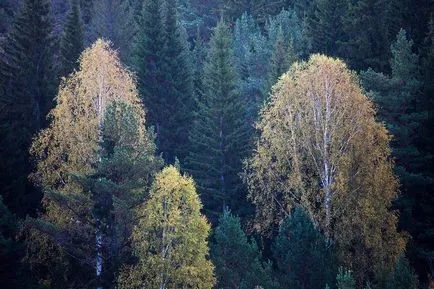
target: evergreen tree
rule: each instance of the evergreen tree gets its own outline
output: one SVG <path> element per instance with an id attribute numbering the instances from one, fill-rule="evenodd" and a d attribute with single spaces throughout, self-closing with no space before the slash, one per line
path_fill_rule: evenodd
<path id="1" fill-rule="evenodd" d="M 242 99 L 236 91 L 236 84 L 237 78 L 233 64 L 233 53 L 229 27 L 221 20 L 214 30 L 204 69 L 204 83 L 205 87 L 203 99 L 199 104 L 199 111 L 191 132 L 190 138 L 192 148 L 187 159 L 188 170 L 196 180 L 199 191 L 203 197 L 205 209 L 209 217 L 215 221 L 217 216 L 226 206 L 230 206 L 236 212 L 245 207 L 245 197 L 243 188 L 238 175 L 241 169 L 241 160 L 248 149 L 249 139 L 249 130 L 246 124 L 245 110 Z"/>
<path id="2" fill-rule="evenodd" d="M 341 267 L 340 266 L 338 273 L 336 277 L 337 288 L 340 289 L 355 289 L 356 287 L 355 283 L 351 270 L 346 270 Z"/>
<path id="3" fill-rule="evenodd" d="M 57 107 L 50 112 L 53 120 L 49 127 L 41 132 L 35 140 L 31 151 L 37 163 L 37 169 L 32 175 L 32 179 L 44 189 L 44 213 L 37 219 L 29 219 L 27 223 L 29 262 L 39 278 L 41 285 L 56 287 L 68 285 L 67 288 L 84 287 L 87 282 L 94 282 L 105 288 L 112 284 L 121 263 L 128 258 L 130 252 L 128 242 L 134 221 L 132 209 L 145 199 L 151 180 L 161 161 L 155 157 L 155 147 L 152 136 L 145 131 L 144 112 L 138 97 L 132 75 L 122 67 L 118 57 L 109 47 L 107 43 L 99 40 L 90 48 L 85 51 L 80 59 L 80 70 L 70 75 L 60 89 L 57 99 Z"/>
<path id="4" fill-rule="evenodd" d="M 290 216 L 286 217 L 280 227 L 278 235 L 275 239 L 272 247 L 273 255 L 277 265 L 280 284 L 283 288 L 305 289 L 310 288 L 314 289 L 316 288 L 320 289 L 324 288 L 325 284 L 330 281 L 333 273 L 331 258 L 332 255 L 329 248 L 327 248 L 324 236 L 316 230 L 308 216 L 301 208 L 297 207 Z"/>
<path id="5" fill-rule="evenodd" d="M 119 280 L 120 288 L 186 288 L 211 289 L 215 282 L 213 274 L 213 265 L 208 258 L 208 246 L 207 242 L 210 226 L 205 217 L 200 214 L 201 204 L 192 179 L 181 175 L 175 167 L 169 166 L 162 170 L 156 177 L 150 193 L 150 199 L 137 210 L 138 223 L 135 227 L 132 237 L 133 251 L 138 263 L 125 268 Z"/>
<path id="6" fill-rule="evenodd" d="M 405 257 L 401 257 L 395 266 L 395 268 L 388 280 L 386 289 L 414 289 L 418 288 L 418 282 L 417 277 L 413 269 Z"/>
<path id="7" fill-rule="evenodd" d="M 412 258 L 426 260 L 428 265 L 433 251 L 432 242 L 434 238 L 432 234 L 426 234 L 432 227 L 429 216 L 433 216 L 431 207 L 432 201 L 430 194 L 434 182 L 433 176 L 426 164 L 431 163 L 432 155 L 424 144 L 424 131 L 428 121 L 430 104 L 425 102 L 421 90 L 421 79 L 418 55 L 412 52 L 413 41 L 408 38 L 404 30 L 400 30 L 395 41 L 391 46 L 392 57 L 390 63 L 392 70 L 391 75 L 382 74 L 370 69 L 361 73 L 365 87 L 379 106 L 378 117 L 385 122 L 393 137 L 392 142 L 393 154 L 396 160 L 396 172 L 400 179 L 402 193 L 397 203 L 401 211 L 400 222 L 402 229 L 407 230 L 413 237 L 410 248 Z"/>
<path id="8" fill-rule="evenodd" d="M 342 41 L 345 36 L 342 26 L 342 17 L 348 8 L 348 0 L 319 0 L 315 1 L 313 14 L 309 19 L 309 24 L 310 36 L 313 41 L 313 51 L 323 53 L 330 56 L 339 56 L 339 50 L 340 46 L 338 42 Z"/>
<path id="9" fill-rule="evenodd" d="M 192 87 L 191 65 L 189 55 L 189 45 L 187 41 L 185 29 L 180 25 L 178 17 L 177 5 L 177 0 L 166 0 L 165 35 L 165 47 L 164 54 L 168 81 L 167 94 L 161 98 L 162 107 L 159 108 L 165 112 L 164 120 L 164 126 L 162 126 L 160 142 L 160 150 L 162 151 L 166 161 L 173 163 L 176 156 L 183 161 L 186 155 L 188 148 L 188 137 L 189 127 L 192 121 L 192 111 L 194 103 Z"/>
<path id="10" fill-rule="evenodd" d="M 137 33 L 137 28 L 135 24 L 137 13 L 138 4 L 139 0 L 93 0 L 92 7 L 92 15 L 91 20 L 87 28 L 87 43 L 92 43 L 99 38 L 103 38 L 111 41 L 114 48 L 119 50 L 119 54 L 122 60 L 125 61 L 131 57 L 131 44 L 135 34 Z"/>
<path id="11" fill-rule="evenodd" d="M 78 59 L 80 55 L 84 48 L 84 38 L 83 23 L 81 17 L 80 8 L 78 0 L 71 0 L 71 7 L 65 23 L 64 28 L 63 34 L 61 40 L 60 48 L 62 65 L 62 75 L 66 76 L 78 67 Z"/>
<path id="12" fill-rule="evenodd" d="M 0 114 L 0 157 L 2 161 L 0 165 L 0 189 L 9 208 L 19 216 L 24 216 L 37 208 L 40 200 L 40 194 L 26 181 L 31 166 L 28 160 L 28 152 L 33 134 L 46 125 L 46 115 L 52 104 L 55 93 L 56 80 L 54 72 L 53 57 L 54 52 L 53 48 L 54 40 L 50 7 L 52 3 L 48 0 L 24 0 L 22 5 L 7 36 L 0 57 L 0 90 L 2 94 L 0 100 L 0 106 L 2 110 Z"/>
<path id="13" fill-rule="evenodd" d="M 149 1 L 144 2 L 140 24 L 133 55 L 133 64 L 138 76 L 141 95 L 148 108 L 149 122 L 156 127 L 157 145 L 165 160 L 172 164 L 176 156 L 183 160 L 188 142 L 188 127 L 192 120 L 192 111 L 194 103 L 190 61 L 189 60 L 189 49 L 185 32 L 181 26 L 178 17 L 176 1 L 167 1 L 163 11 L 161 1 Z M 166 11 L 165 17 L 161 16 Z"/>
<path id="14" fill-rule="evenodd" d="M 266 36 L 262 32 L 260 28 L 255 22 L 251 15 L 245 13 L 236 21 L 234 31 L 234 60 L 236 69 L 239 76 L 238 81 L 238 89 L 245 102 L 247 107 L 248 120 L 251 124 L 256 120 L 259 109 L 263 103 L 267 92 L 267 81 L 264 77 L 267 73 L 270 51 L 268 45 Z"/>
<path id="15" fill-rule="evenodd" d="M 232 215 L 229 211 L 225 211 L 219 220 L 219 224 L 216 228 L 213 235 L 213 241 L 211 244 L 211 258 L 216 268 L 217 287 L 227 289 L 234 288 L 252 289 L 261 286 L 264 288 L 278 288 L 277 283 L 274 279 L 271 264 L 266 262 L 261 261 L 262 257 L 255 240 L 249 241 L 247 237 L 241 228 L 240 219 Z"/>
<path id="16" fill-rule="evenodd" d="M 346 36 L 342 44 L 342 57 L 348 61 L 352 68 L 360 70 L 370 67 L 384 71 L 387 67 L 389 55 L 388 50 L 394 34 L 398 32 L 389 25 L 393 18 L 400 17 L 400 12 L 391 8 L 395 1 L 379 0 L 358 0 L 354 1 L 349 1 L 349 7 L 346 12 L 342 17 L 343 28 Z"/>
<path id="17" fill-rule="evenodd" d="M 280 76 L 284 74 L 288 70 L 290 66 L 295 60 L 294 51 L 291 40 L 287 48 L 284 42 L 283 31 L 280 27 L 270 60 L 269 66 L 268 77 L 269 86 L 270 88 L 276 83 Z"/>

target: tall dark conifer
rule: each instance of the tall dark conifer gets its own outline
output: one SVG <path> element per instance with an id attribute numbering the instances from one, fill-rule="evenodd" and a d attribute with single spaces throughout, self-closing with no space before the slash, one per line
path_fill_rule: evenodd
<path id="1" fill-rule="evenodd" d="M 37 208 L 40 197 L 27 182 L 27 176 L 29 172 L 28 151 L 33 135 L 46 124 L 46 115 L 53 102 L 56 86 L 56 80 L 53 67 L 53 48 L 54 40 L 51 13 L 51 0 L 25 0 L 13 23 L 0 56 L 0 90 L 1 94 L 0 101 L 1 112 L 0 141 L 0 156 L 2 160 L 0 167 L 0 191 L 4 196 L 5 202 L 11 210 L 21 216 Z"/>
<path id="2" fill-rule="evenodd" d="M 78 65 L 78 59 L 80 55 L 84 48 L 84 41 L 83 22 L 81 18 L 80 6 L 78 0 L 71 0 L 71 7 L 66 20 L 63 33 L 61 40 L 61 44 L 60 48 L 62 65 L 62 75 L 64 76 L 72 72 Z"/>
<path id="3" fill-rule="evenodd" d="M 195 179 L 203 200 L 205 209 L 211 220 L 216 221 L 216 216 L 223 211 L 224 207 L 228 206 L 238 213 L 242 209 L 246 209 L 245 194 L 238 174 L 241 170 L 241 161 L 248 149 L 249 139 L 249 128 L 246 121 L 246 113 L 244 103 L 241 96 L 237 92 L 236 87 L 237 77 L 233 63 L 233 52 L 229 27 L 221 20 L 214 30 L 204 68 L 204 93 L 203 98 L 199 103 L 199 113 L 191 131 L 190 138 L 192 148 L 187 159 L 188 169 Z"/>

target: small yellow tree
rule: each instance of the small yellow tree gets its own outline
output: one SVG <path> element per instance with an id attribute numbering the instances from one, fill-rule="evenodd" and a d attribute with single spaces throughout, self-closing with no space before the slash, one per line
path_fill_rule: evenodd
<path id="1" fill-rule="evenodd" d="M 405 243 L 403 237 L 396 232 L 397 214 L 389 209 L 392 201 L 396 196 L 398 183 L 393 173 L 393 163 L 390 158 L 389 135 L 383 124 L 377 123 L 375 119 L 375 111 L 372 104 L 364 94 L 355 73 L 351 72 L 342 61 L 319 55 L 313 55 L 307 62 L 295 63 L 274 87 L 270 103 L 263 109 L 260 121 L 256 124 L 260 134 L 252 157 L 246 161 L 244 178 L 249 188 L 249 197 L 256 206 L 256 220 L 257 228 L 264 232 L 279 223 L 295 204 L 300 204 L 310 215 L 314 223 L 325 235 L 328 242 L 335 242 L 341 248 L 342 258 L 348 265 L 353 267 L 360 280 L 370 272 L 391 269 L 396 259 L 402 251 Z M 374 265 L 369 267 L 368 260 Z"/>
<path id="2" fill-rule="evenodd" d="M 134 253 L 138 260 L 138 264 L 125 268 L 124 273 L 119 280 L 120 288 L 156 288 L 165 289 L 184 288 L 209 289 L 213 287 L 215 280 L 213 273 L 214 266 L 208 258 L 208 238 L 210 227 L 206 219 L 200 212 L 202 207 L 192 179 L 181 175 L 175 167 L 169 166 L 157 175 L 151 190 L 149 201 L 138 210 L 140 221 L 134 230 L 132 240 Z"/>

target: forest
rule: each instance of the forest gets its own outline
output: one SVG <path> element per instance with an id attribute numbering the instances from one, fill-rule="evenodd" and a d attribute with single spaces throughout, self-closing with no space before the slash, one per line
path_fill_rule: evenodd
<path id="1" fill-rule="evenodd" d="M 0 287 L 11 289 L 313 289 L 434 289 L 434 117 L 434 1 L 425 0 L 0 0 Z"/>

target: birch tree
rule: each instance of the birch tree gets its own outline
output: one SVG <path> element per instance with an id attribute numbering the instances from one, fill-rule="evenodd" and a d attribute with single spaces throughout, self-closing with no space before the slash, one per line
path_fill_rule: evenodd
<path id="1" fill-rule="evenodd" d="M 392 202 L 396 196 L 398 183 L 393 173 L 393 163 L 390 158 L 389 135 L 383 124 L 376 123 L 374 106 L 364 94 L 354 73 L 349 70 L 343 62 L 321 55 L 314 55 L 306 62 L 296 62 L 273 88 L 271 102 L 263 110 L 257 125 L 260 134 L 252 157 L 245 161 L 245 171 L 244 178 L 249 188 L 249 198 L 256 206 L 256 225 L 259 230 L 265 232 L 280 222 L 296 204 L 301 205 L 310 216 L 314 224 L 325 236 L 328 244 L 338 244 L 342 249 L 342 259 L 356 267 L 359 280 L 378 265 L 391 269 L 396 259 L 402 251 L 404 243 L 402 236 L 396 232 L 397 217 L 395 212 L 389 210 Z"/>
<path id="2" fill-rule="evenodd" d="M 212 288 L 215 282 L 213 274 L 214 267 L 208 257 L 208 244 L 207 240 L 210 229 L 210 225 L 200 211 L 202 207 L 192 179 L 181 175 L 175 167 L 171 166 L 166 168 L 156 176 L 150 194 L 150 200 L 138 209 L 137 213 L 140 220 L 134 230 L 132 238 L 134 254 L 138 260 L 137 264 L 125 268 L 119 280 L 119 288 L 158 288 L 162 289 L 181 288 Z"/>
<path id="3" fill-rule="evenodd" d="M 133 77 L 121 64 L 117 55 L 110 47 L 109 43 L 99 40 L 82 54 L 80 61 L 80 69 L 62 82 L 57 99 L 57 105 L 50 113 L 51 125 L 37 136 L 30 151 L 36 162 L 36 170 L 30 178 L 45 191 L 43 201 L 45 213 L 36 220 L 29 219 L 29 250 L 35 252 L 29 256 L 31 263 L 57 268 L 43 277 L 55 287 L 63 282 L 72 287 L 81 286 L 91 280 L 101 289 L 104 283 L 109 283 L 113 274 L 110 263 L 119 259 L 132 227 L 130 210 L 144 199 L 148 185 L 160 162 L 155 155 L 155 148 L 152 135 L 145 131 L 145 113 L 138 97 Z M 68 275 L 57 262 L 67 264 L 65 270 L 75 265 L 81 274 Z M 64 280 L 58 280 L 63 275 Z"/>

